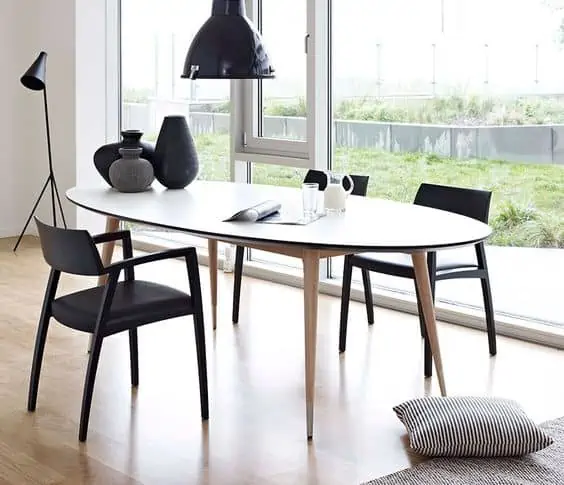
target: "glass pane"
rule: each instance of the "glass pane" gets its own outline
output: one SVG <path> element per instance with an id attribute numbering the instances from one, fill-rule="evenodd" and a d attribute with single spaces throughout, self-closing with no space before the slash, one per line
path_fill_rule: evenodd
<path id="1" fill-rule="evenodd" d="M 369 195 L 411 203 L 422 181 L 491 190 L 493 195 L 489 222 L 495 230 L 486 247 L 496 311 L 564 326 L 564 302 L 558 292 L 561 284 L 554 275 L 564 272 L 564 144 L 564 102 L 558 93 L 564 82 L 564 56 L 560 9 L 558 16 L 544 1 L 532 0 L 511 3 L 511 22 L 507 23 L 507 1 L 461 0 L 455 2 L 403 0 L 392 2 L 365 0 L 333 0 L 333 89 L 335 144 L 332 165 L 340 171 L 370 175 Z M 482 295 L 478 280 L 454 280 L 437 283 L 438 300 L 482 308 Z M 380 275 L 372 275 L 373 284 L 413 294 L 413 282 Z M 342 274 L 342 260 L 334 259 L 331 274 L 338 279 Z M 362 64 L 360 72 L 350 67 Z"/>
<path id="2" fill-rule="evenodd" d="M 200 166 L 198 178 L 202 180 L 230 180 L 230 142 L 229 137 L 230 81 L 202 80 L 192 81 L 180 78 L 186 53 L 193 37 L 211 13 L 211 2 L 187 2 L 183 0 L 122 0 L 122 124 L 124 129 L 140 129 L 145 133 L 144 139 L 155 142 L 163 119 L 167 115 L 184 115 L 187 119 L 196 144 Z M 157 229 L 135 227 L 138 234 L 189 243 L 204 243 L 201 239 Z"/>
<path id="3" fill-rule="evenodd" d="M 265 164 L 252 164 L 252 183 L 300 188 L 307 170 L 303 169 Z M 251 257 L 253 261 L 272 263 L 292 268 L 301 268 L 301 262 L 299 259 L 278 255 L 274 253 L 252 250 Z"/>
<path id="4" fill-rule="evenodd" d="M 306 141 L 306 62 L 305 45 L 306 23 L 306 10 L 307 2 L 303 0 L 286 0 L 282 2 L 276 1 L 262 0 L 262 27 L 263 37 L 275 69 L 275 79 L 261 81 L 262 89 L 262 130 L 262 136 L 269 138 L 297 140 Z"/>

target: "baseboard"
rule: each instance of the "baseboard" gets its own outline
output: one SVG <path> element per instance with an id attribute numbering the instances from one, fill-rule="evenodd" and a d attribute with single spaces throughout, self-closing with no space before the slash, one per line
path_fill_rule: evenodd
<path id="1" fill-rule="evenodd" d="M 0 238 L 4 238 L 15 237 L 19 236 L 20 233 L 23 228 L 23 225 L 22 227 L 16 228 L 4 228 L 0 227 Z M 33 234 L 30 230 L 29 234 L 33 235 Z M 26 234 L 28 234 L 27 231 Z"/>
<path id="2" fill-rule="evenodd" d="M 559 349 L 564 350 L 564 329 L 547 323 L 528 319 L 523 319 L 497 312 L 495 317 L 497 334 Z M 444 322 L 455 324 L 485 331 L 484 315 L 482 310 L 443 302 L 438 302 L 436 306 L 437 319 Z M 256 262 L 245 262 L 244 269 L 245 275 L 295 287 L 303 288 L 303 281 L 300 271 L 289 268 L 273 268 L 267 264 Z M 414 296 L 373 286 L 373 297 L 378 306 L 394 310 L 417 315 L 417 308 Z M 137 249 L 150 252 L 176 246 L 175 242 L 164 245 L 160 240 L 157 244 L 149 238 L 136 238 L 134 244 Z M 341 297 L 341 282 L 337 280 L 322 280 L 319 285 L 319 292 L 337 297 Z M 364 302 L 364 293 L 360 284 L 353 282 L 351 290 L 351 299 L 360 302 Z M 200 264 L 208 265 L 207 248 L 201 248 L 198 252 L 198 257 Z M 219 270 L 223 265 L 223 257 L 219 254 L 218 259 Z"/>

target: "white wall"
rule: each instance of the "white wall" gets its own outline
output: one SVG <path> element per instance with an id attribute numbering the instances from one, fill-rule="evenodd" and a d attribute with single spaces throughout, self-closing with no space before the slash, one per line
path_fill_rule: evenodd
<path id="1" fill-rule="evenodd" d="M 3 138 L 3 146 L 0 152 L 0 173 L 4 182 L 0 195 L 0 237 L 13 236 L 19 233 L 48 174 L 48 168 L 42 93 L 26 90 L 19 82 L 20 77 L 42 49 L 48 53 L 47 70 L 47 82 L 54 168 L 68 224 L 73 228 L 77 223 L 77 210 L 64 197 L 65 190 L 78 184 L 85 185 L 104 184 L 93 167 L 92 156 L 96 148 L 107 141 L 107 120 L 117 115 L 117 98 L 114 106 L 107 102 L 106 37 L 106 2 L 99 0 L 1 0 L 0 5 L 0 55 L 3 67 L 0 79 L 0 92 L 3 96 L 3 114 L 0 118 L 0 132 Z M 99 217 L 85 216 L 81 210 L 80 225 L 96 230 L 102 227 L 103 219 Z M 46 196 L 37 213 L 40 218 L 50 221 L 50 198 Z M 28 232 L 33 233 L 35 229 L 32 224 Z M 106 0 L 114 5 L 116 0 Z"/>
<path id="2" fill-rule="evenodd" d="M 2 61 L 2 76 L 0 76 L 0 92 L 2 96 L 2 116 L 0 116 L 0 133 L 2 137 L 2 148 L 0 152 L 0 175 L 3 183 L 0 192 L 0 237 L 18 234 L 33 203 L 29 197 L 35 181 L 35 149 L 28 150 L 30 138 L 35 137 L 37 130 L 41 126 L 33 119 L 29 119 L 28 115 L 34 104 L 37 104 L 37 114 L 41 115 L 41 99 L 27 91 L 20 84 L 19 79 L 25 70 L 26 61 L 22 64 L 20 51 L 26 51 L 28 43 L 26 36 L 21 34 L 25 28 L 27 16 L 23 3 L 19 0 L 3 0 L 0 4 L 0 57 Z"/>

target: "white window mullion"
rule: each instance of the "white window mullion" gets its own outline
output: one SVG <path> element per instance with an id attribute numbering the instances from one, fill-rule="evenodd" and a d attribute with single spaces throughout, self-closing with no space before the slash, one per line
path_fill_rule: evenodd
<path id="1" fill-rule="evenodd" d="M 329 67 L 330 63 L 329 40 L 330 27 L 329 22 L 329 0 L 308 0 L 308 34 L 306 40 L 307 60 L 307 136 L 309 143 L 309 148 L 308 156 L 311 168 L 322 169 L 327 169 L 330 155 L 330 115 L 330 103 L 329 82 L 330 76 Z"/>
<path id="2" fill-rule="evenodd" d="M 304 168 L 312 168 L 314 164 L 311 157 L 310 136 L 316 132 L 308 124 L 307 131 L 307 141 L 289 140 L 258 136 L 259 117 L 258 108 L 258 90 L 256 81 L 244 80 L 240 91 L 234 101 L 234 109 L 242 112 L 242 123 L 237 126 L 237 131 L 232 134 L 236 138 L 233 149 L 233 155 L 236 159 L 252 162 L 292 166 Z M 256 24 L 259 4 L 262 0 L 246 0 L 247 14 Z M 307 9 L 308 19 L 308 29 L 312 22 L 309 17 L 313 12 L 309 5 Z M 268 32 L 264 32 L 263 36 L 268 47 Z M 306 95 L 308 99 L 311 93 L 308 80 L 308 87 Z M 305 0 L 309 4 L 318 0 Z M 309 65 L 307 69 L 308 77 L 311 69 Z M 311 60 L 311 56 L 307 55 L 308 64 Z M 267 79 L 263 83 L 274 82 Z M 308 104 L 308 117 L 310 108 Z M 309 34 L 309 39 L 313 36 Z"/>

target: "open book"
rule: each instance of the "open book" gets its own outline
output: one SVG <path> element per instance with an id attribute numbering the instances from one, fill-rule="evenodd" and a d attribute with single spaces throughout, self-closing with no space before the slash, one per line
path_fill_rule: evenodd
<path id="1" fill-rule="evenodd" d="M 225 222 L 236 221 L 256 222 L 278 213 L 281 208 L 281 204 L 272 200 L 268 200 L 266 201 L 246 209 L 239 211 L 229 218 L 225 220 Z"/>
<path id="2" fill-rule="evenodd" d="M 241 221 L 266 223 L 275 224 L 300 225 L 306 225 L 320 218 L 320 213 L 306 219 L 301 213 L 287 213 L 287 211 L 283 211 L 280 203 L 272 200 L 271 199 L 246 209 L 239 211 L 224 221 L 225 222 Z"/>

